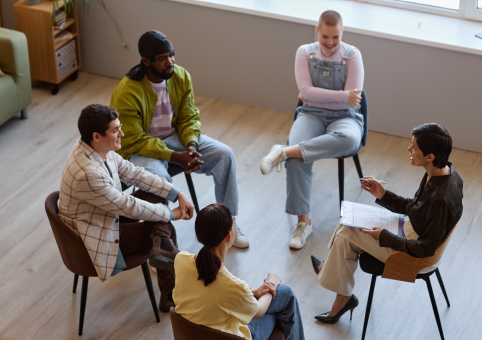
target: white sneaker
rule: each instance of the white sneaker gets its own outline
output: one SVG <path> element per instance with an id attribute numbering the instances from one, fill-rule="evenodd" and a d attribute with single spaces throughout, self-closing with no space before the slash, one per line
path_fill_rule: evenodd
<path id="1" fill-rule="evenodd" d="M 281 163 L 286 160 L 286 155 L 283 151 L 284 145 L 274 145 L 267 156 L 262 159 L 260 165 L 260 169 L 263 175 L 267 175 L 271 172 L 273 168 L 276 168 L 279 173 L 281 170 Z"/>
<path id="2" fill-rule="evenodd" d="M 299 222 L 296 227 L 297 227 L 291 238 L 289 242 L 289 247 L 292 249 L 299 249 L 303 248 L 306 242 L 306 240 L 311 234 L 313 230 L 313 229 L 311 224 L 307 224 L 303 222 Z"/>
<path id="3" fill-rule="evenodd" d="M 236 220 L 233 216 L 235 232 L 235 239 L 233 245 L 234 247 L 241 248 L 246 248 L 249 246 L 249 242 L 248 237 L 244 234 L 243 233 L 239 227 L 236 222 Z"/>

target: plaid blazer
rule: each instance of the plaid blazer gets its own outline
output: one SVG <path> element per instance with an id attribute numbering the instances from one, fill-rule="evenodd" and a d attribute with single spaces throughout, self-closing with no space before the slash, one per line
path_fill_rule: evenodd
<path id="1" fill-rule="evenodd" d="M 107 163 L 112 174 L 112 178 L 100 155 L 87 144 L 79 140 L 71 151 L 64 168 L 60 185 L 60 194 L 58 203 L 59 215 L 63 222 L 78 234 L 82 239 L 86 247 L 101 281 L 107 280 L 113 270 L 117 258 L 119 246 L 119 215 L 141 220 L 169 222 L 171 213 L 164 204 L 153 204 L 136 198 L 128 194 L 123 193 L 121 189 L 121 180 L 128 185 L 134 185 L 143 190 L 157 195 L 166 198 L 173 186 L 164 179 L 130 163 L 111 150 L 107 155 Z"/>

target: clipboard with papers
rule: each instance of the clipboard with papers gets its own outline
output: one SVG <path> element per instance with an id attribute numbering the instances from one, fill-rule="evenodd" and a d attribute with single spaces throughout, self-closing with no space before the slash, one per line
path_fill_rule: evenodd
<path id="1" fill-rule="evenodd" d="M 403 234 L 404 215 L 392 212 L 384 208 L 376 207 L 368 205 L 346 201 L 342 201 L 340 215 L 340 224 L 346 226 L 360 229 L 373 230 L 374 226 L 386 229 L 396 235 Z"/>

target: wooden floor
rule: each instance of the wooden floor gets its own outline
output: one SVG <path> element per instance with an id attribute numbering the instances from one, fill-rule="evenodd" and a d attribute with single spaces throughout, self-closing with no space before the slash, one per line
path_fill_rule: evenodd
<path id="1" fill-rule="evenodd" d="M 13 118 L 0 128 L 0 339 L 77 339 L 80 294 L 71 294 L 73 275 L 63 265 L 44 210 L 44 200 L 50 192 L 58 190 L 61 172 L 68 153 L 78 137 L 77 120 L 81 109 L 91 103 L 109 104 L 110 95 L 118 80 L 80 72 L 78 81 L 61 84 L 59 95 L 51 96 L 48 85 L 34 84 L 34 103 L 29 108 L 29 120 Z M 226 266 L 235 275 L 245 280 L 253 287 L 258 286 L 269 271 L 275 272 L 294 289 L 298 297 L 307 339 L 360 339 L 362 330 L 370 277 L 361 271 L 357 272 L 355 292 L 361 304 L 354 312 L 352 322 L 346 314 L 336 325 L 325 325 L 315 322 L 313 316 L 330 309 L 334 294 L 320 287 L 311 266 L 309 255 L 327 256 L 327 243 L 335 226 L 338 214 L 337 161 L 333 160 L 318 161 L 314 167 L 312 202 L 312 219 L 314 231 L 305 248 L 299 251 L 289 251 L 288 242 L 295 219 L 284 213 L 285 189 L 285 170 L 262 177 L 258 163 L 274 143 L 284 143 L 291 125 L 292 115 L 204 97 L 195 97 L 201 112 L 204 133 L 231 146 L 236 154 L 240 205 L 239 224 L 251 241 L 248 250 L 230 250 Z M 433 284 L 446 339 L 479 339 L 482 332 L 482 266 L 481 255 L 482 233 L 482 154 L 454 149 L 451 159 L 465 183 L 464 213 L 447 249 L 440 268 L 452 305 L 447 309 L 438 282 Z M 119 275 L 104 283 L 92 278 L 90 282 L 83 339 L 173 339 L 168 313 L 161 315 L 161 323 L 155 322 L 140 268 Z M 440 339 L 426 287 L 423 281 L 414 284 L 378 279 L 366 339 Z M 411 166 L 406 148 L 410 140 L 370 131 L 367 146 L 359 153 L 364 174 L 386 180 L 388 189 L 412 197 L 423 174 L 422 169 Z M 374 205 L 374 199 L 360 188 L 353 162 L 349 158 L 346 162 L 345 199 Z M 195 238 L 193 221 L 175 222 L 182 250 L 197 252 L 200 247 Z M 201 207 L 214 202 L 213 179 L 200 175 L 193 176 Z M 183 175 L 175 178 L 175 185 L 188 191 Z"/>

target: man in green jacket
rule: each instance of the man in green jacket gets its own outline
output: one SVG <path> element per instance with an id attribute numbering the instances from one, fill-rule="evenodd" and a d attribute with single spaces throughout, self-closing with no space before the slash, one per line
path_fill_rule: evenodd
<path id="1" fill-rule="evenodd" d="M 118 111 L 124 134 L 122 149 L 117 152 L 124 158 L 139 166 L 172 182 L 167 170 L 169 162 L 177 163 L 184 167 L 188 173 L 195 172 L 213 176 L 215 187 L 215 195 L 217 203 L 223 203 L 230 209 L 233 216 L 238 214 L 238 193 L 236 179 L 236 166 L 233 150 L 228 146 L 201 133 L 199 111 L 194 104 L 194 94 L 190 74 L 183 68 L 175 64 L 174 50 L 169 40 L 160 31 L 148 31 L 140 37 L 138 45 L 142 63 L 132 68 L 121 81 L 112 94 L 111 106 Z M 236 233 L 234 247 L 245 248 L 249 246 L 248 238 L 242 233 L 235 220 L 234 224 Z"/>

